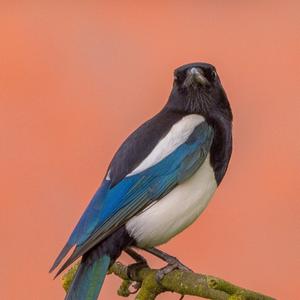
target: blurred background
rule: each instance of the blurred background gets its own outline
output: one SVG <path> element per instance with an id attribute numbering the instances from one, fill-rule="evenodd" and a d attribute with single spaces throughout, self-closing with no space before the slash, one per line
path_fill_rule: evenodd
<path id="1" fill-rule="evenodd" d="M 210 62 L 216 66 L 231 103 L 234 115 L 234 151 L 227 175 L 208 208 L 194 225 L 161 248 L 176 256 L 195 271 L 215 275 L 245 287 L 269 294 L 280 299 L 299 299 L 300 240 L 299 201 L 299 45 L 300 1 L 90 1 L 86 2 L 26 1 L 21 4 L 14 1 L 0 1 L 0 237 L 0 290 L 2 300 L 44 300 L 63 299 L 64 293 L 59 279 L 54 281 L 48 270 L 97 187 L 114 152 L 131 131 L 161 108 L 167 99 L 172 85 L 172 72 L 177 66 L 194 61 Z M 120 299 L 116 294 L 120 279 L 108 275 L 100 299 Z M 178 299 L 179 295 L 163 294 L 159 299 Z M 153 257 L 150 261 L 155 268 L 162 265 Z M 131 261 L 124 255 L 121 260 L 127 264 Z"/>

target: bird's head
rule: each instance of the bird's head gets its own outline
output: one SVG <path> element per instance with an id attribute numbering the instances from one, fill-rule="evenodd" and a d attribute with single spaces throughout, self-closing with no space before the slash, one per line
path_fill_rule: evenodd
<path id="1" fill-rule="evenodd" d="M 189 113 L 199 113 L 205 116 L 217 111 L 221 111 L 228 115 L 231 119 L 231 113 L 230 106 L 215 67 L 213 65 L 206 63 L 191 63 L 178 67 L 174 72 L 174 79 L 173 88 L 167 106 L 179 111 L 183 111 Z"/>

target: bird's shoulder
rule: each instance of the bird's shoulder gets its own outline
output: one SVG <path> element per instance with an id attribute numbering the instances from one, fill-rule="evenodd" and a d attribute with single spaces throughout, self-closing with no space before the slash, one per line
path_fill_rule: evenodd
<path id="1" fill-rule="evenodd" d="M 185 114 L 166 110 L 163 110 L 137 128 L 134 132 L 132 132 L 122 144 L 115 154 L 109 166 L 107 175 L 111 181 L 112 186 L 116 184 L 137 167 L 151 152 L 162 138 L 169 132 L 173 125 L 185 116 Z"/>

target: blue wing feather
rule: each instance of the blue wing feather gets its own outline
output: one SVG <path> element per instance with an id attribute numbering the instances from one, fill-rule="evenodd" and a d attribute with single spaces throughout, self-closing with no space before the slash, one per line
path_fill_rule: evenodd
<path id="1" fill-rule="evenodd" d="M 205 159 L 212 143 L 213 135 L 213 130 L 205 121 L 197 126 L 187 141 L 158 163 L 138 174 L 126 177 L 112 187 L 110 180 L 104 180 L 101 186 L 95 194 L 69 239 L 67 245 L 72 246 L 76 245 L 77 247 L 71 256 L 58 272 L 60 272 L 89 249 L 100 241 L 118 226 L 123 224 L 134 215 L 139 212 L 152 202 L 160 199 L 176 186 L 176 185 L 190 177 L 201 165 Z M 55 263 L 57 266 L 65 254 L 65 252 L 60 255 Z"/>

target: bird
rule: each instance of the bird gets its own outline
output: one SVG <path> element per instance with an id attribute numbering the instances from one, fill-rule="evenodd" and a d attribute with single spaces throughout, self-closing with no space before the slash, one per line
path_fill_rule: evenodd
<path id="1" fill-rule="evenodd" d="M 174 269 L 189 269 L 176 258 L 157 248 L 181 232 L 195 221 L 207 206 L 214 193 L 221 182 L 227 170 L 232 151 L 232 111 L 227 96 L 215 67 L 211 64 L 203 62 L 196 62 L 183 65 L 175 69 L 172 89 L 169 97 L 162 109 L 128 136 L 114 155 L 109 165 L 101 183 L 50 270 L 51 272 L 62 264 L 56 275 L 57 276 L 74 262 L 81 257 L 80 263 L 73 281 L 64 300 L 97 300 L 107 272 L 123 251 L 138 260 L 137 249 L 146 251 L 158 257 L 168 264 L 158 272 L 158 280 Z M 66 258 L 72 248 L 73 252 Z"/>

